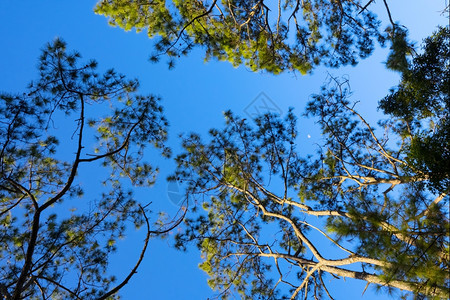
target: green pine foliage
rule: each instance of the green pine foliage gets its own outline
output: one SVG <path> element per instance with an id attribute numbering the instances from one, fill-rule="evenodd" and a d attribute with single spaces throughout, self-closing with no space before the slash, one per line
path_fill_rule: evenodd
<path id="1" fill-rule="evenodd" d="M 167 132 L 167 124 L 158 99 L 152 96 L 137 95 L 138 81 L 128 80 L 111 69 L 102 75 L 96 72 L 97 63 L 93 61 L 83 64 L 79 63 L 80 54 L 66 51 L 66 44 L 58 38 L 43 50 L 38 66 L 39 78 L 31 83 L 27 91 L 21 95 L 0 94 L 0 281 L 0 294 L 2 299 L 118 299 L 117 293 L 127 275 L 119 274 L 120 282 L 112 275 L 107 272 L 110 255 L 117 250 L 116 240 L 124 237 L 127 224 L 137 227 L 148 224 L 146 210 L 124 186 L 127 177 L 136 185 L 148 186 L 153 184 L 157 169 L 143 159 L 143 150 L 152 143 L 166 155 L 171 153 L 164 144 Z M 82 174 L 82 166 L 89 164 L 93 168 L 105 168 L 103 183 L 99 177 L 99 194 L 85 198 L 83 188 L 78 179 Z M 73 136 L 61 136 L 54 128 L 68 129 Z M 142 259 L 151 231 L 147 228 L 147 237 L 142 254 Z M 92 113 L 100 108 L 102 112 L 100 118 L 98 112 Z"/>
<path id="2" fill-rule="evenodd" d="M 423 51 L 417 55 L 408 39 L 407 29 L 392 21 L 387 3 L 383 0 L 391 22 L 384 34 L 380 30 L 380 23 L 369 9 L 374 1 L 321 0 L 285 1 L 228 0 L 168 1 L 100 0 L 94 11 L 108 18 L 110 24 L 127 30 L 145 31 L 155 42 L 151 61 L 157 62 L 162 55 L 168 55 L 171 69 L 176 59 L 197 47 L 204 50 L 205 59 L 228 61 L 235 67 L 243 65 L 253 71 L 264 71 L 275 74 L 293 70 L 307 75 L 318 65 L 333 67 L 354 65 L 371 54 L 376 40 L 383 44 L 389 38 L 391 45 L 385 66 L 401 73 L 401 81 L 380 103 L 380 107 L 390 118 L 370 125 L 356 109 L 347 81 L 334 78 L 307 105 L 304 116 L 315 118 L 321 129 L 323 142 L 316 153 L 304 156 L 298 141 L 297 118 L 292 108 L 284 118 L 274 114 L 259 115 L 252 123 L 227 110 L 223 129 L 211 129 L 207 139 L 193 133 L 182 138 L 183 152 L 176 157 L 177 169 L 169 179 L 186 183 L 186 199 L 194 204 L 175 237 L 175 247 L 186 250 L 193 241 L 201 252 L 200 268 L 208 275 L 208 284 L 221 298 L 268 299 L 332 298 L 332 291 L 327 286 L 328 279 L 355 278 L 401 298 L 412 296 L 419 299 L 448 299 L 450 294 L 450 250 L 449 197 L 450 175 L 449 73 L 450 27 L 441 27 L 424 42 Z M 154 184 L 158 168 L 143 159 L 150 144 L 168 158 L 171 150 L 165 146 L 168 124 L 158 97 L 137 95 L 138 81 L 130 80 L 112 70 L 99 75 L 95 61 L 79 64 L 80 54 L 67 52 L 65 42 L 57 39 L 43 50 L 38 67 L 40 77 L 21 95 L 0 94 L 0 299 L 119 299 L 118 292 L 137 271 L 152 235 L 163 235 L 180 224 L 181 219 L 162 231 L 150 231 L 147 205 L 138 201 L 126 185 L 149 187 Z M 110 255 L 119 250 L 117 241 L 125 236 L 130 225 L 136 228 L 146 227 L 146 238 L 139 258 L 128 274 L 111 275 L 108 271 Z M 85 165 L 100 168 L 104 175 L 99 194 L 86 200 L 85 191 L 79 181 Z M 72 138 L 68 141 L 57 134 L 59 126 L 71 129 Z M 156 223 L 165 226 L 162 216 Z"/>
<path id="3" fill-rule="evenodd" d="M 296 70 L 304 74 L 311 72 L 315 66 L 322 64 L 333 67 L 350 64 L 355 65 L 359 58 L 364 58 L 371 54 L 374 48 L 374 40 L 384 41 L 385 37 L 379 31 L 379 23 L 374 14 L 366 8 L 361 1 L 329 1 L 313 0 L 299 1 L 289 0 L 280 2 L 278 6 L 269 1 L 244 0 L 208 1 L 160 1 L 102 0 L 97 3 L 95 12 L 108 18 L 110 24 L 127 30 L 146 31 L 150 38 L 157 38 L 155 45 L 155 52 L 150 61 L 158 61 L 160 55 L 166 54 L 170 57 L 179 57 L 186 54 L 195 47 L 204 48 L 206 60 L 213 58 L 230 62 L 234 66 L 244 65 L 253 71 L 263 70 L 275 74 L 288 70 Z"/>

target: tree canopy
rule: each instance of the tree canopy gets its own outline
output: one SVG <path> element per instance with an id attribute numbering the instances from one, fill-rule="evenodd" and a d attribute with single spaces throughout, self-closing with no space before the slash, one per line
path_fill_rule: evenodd
<path id="1" fill-rule="evenodd" d="M 207 137 L 194 133 L 182 135 L 182 148 L 174 160 L 177 166 L 169 178 L 184 194 L 180 217 L 172 220 L 155 219 L 150 210 L 151 200 L 140 201 L 135 190 L 153 186 L 159 171 L 156 158 L 171 157 L 168 145 L 168 124 L 158 96 L 138 94 L 139 83 L 111 70 L 99 73 L 96 61 L 80 62 L 80 53 L 67 51 L 65 42 L 58 39 L 44 47 L 38 64 L 39 76 L 22 94 L 0 93 L 0 298 L 8 300 L 35 299 L 120 299 L 119 291 L 135 276 L 153 237 L 164 237 L 177 226 L 172 241 L 177 249 L 186 250 L 194 243 L 202 253 L 200 267 L 208 276 L 208 284 L 220 299 L 335 299 L 334 287 L 349 278 L 366 283 L 365 291 L 373 287 L 396 298 L 433 299 L 450 299 L 450 176 L 449 71 L 450 27 L 440 27 L 424 42 L 422 51 L 416 52 L 408 39 L 408 29 L 394 22 L 386 0 L 380 1 L 390 25 L 384 29 L 373 12 L 374 0 L 293 0 L 275 1 L 209 0 L 185 1 L 99 0 L 94 11 L 107 17 L 112 25 L 128 30 L 147 31 L 149 37 L 156 39 L 152 61 L 158 61 L 162 55 L 168 55 L 170 67 L 173 60 L 197 47 L 204 51 L 206 59 L 214 58 L 275 74 L 292 70 L 308 73 L 318 66 L 336 67 L 355 64 L 372 53 L 378 40 L 382 45 L 389 38 L 391 46 L 385 62 L 386 68 L 400 73 L 401 80 L 378 104 L 386 119 L 374 122 L 358 111 L 362 101 L 354 98 L 347 78 L 328 75 L 329 82 L 311 97 L 303 114 L 293 107 L 284 115 L 268 113 L 245 119 L 230 111 L 225 112 L 225 126 L 209 130 Z M 133 264 L 113 273 L 111 259 L 118 254 L 129 254 L 118 241 L 126 237 L 131 229 L 141 229 L 142 244 Z M 313 152 L 298 139 L 303 130 L 302 118 L 312 118 L 320 128 L 321 137 Z M 95 182 L 85 184 L 90 175 L 98 177 L 98 185 L 91 189 Z M 175 80 L 166 80 L 172 89 Z M 158 154 L 149 161 L 149 152 Z"/>
<path id="2" fill-rule="evenodd" d="M 179 167 L 171 179 L 186 182 L 186 200 L 203 204 L 185 222 L 184 232 L 177 234 L 176 246 L 183 249 L 187 242 L 195 241 L 202 252 L 203 263 L 199 266 L 211 277 L 208 282 L 225 300 L 236 291 L 242 298 L 277 299 L 297 299 L 300 295 L 318 298 L 333 297 L 323 278 L 355 278 L 385 289 L 389 292 L 409 291 L 420 297 L 449 298 L 450 272 L 449 178 L 448 155 L 448 77 L 441 76 L 448 73 L 448 29 L 442 28 L 425 42 L 424 52 L 414 58 L 403 75 L 399 86 L 380 102 L 380 106 L 394 118 L 378 122 L 378 130 L 356 111 L 357 104 L 351 102 L 351 92 L 347 80 L 334 78 L 308 103 L 305 116 L 315 117 L 321 127 L 324 141 L 317 153 L 302 157 L 297 141 L 296 117 L 291 109 L 284 119 L 271 113 L 255 118 L 255 126 L 230 112 L 225 112 L 226 124 L 223 129 L 211 129 L 207 141 L 194 133 L 183 139 L 184 152 L 176 158 Z M 422 129 L 421 121 L 425 118 L 430 120 L 431 131 Z"/>
<path id="3" fill-rule="evenodd" d="M 305 1 L 290 0 L 282 1 L 238 0 L 210 1 L 142 1 L 120 0 L 100 0 L 94 11 L 107 17 L 110 24 L 127 30 L 136 29 L 137 31 L 146 30 L 150 38 L 158 37 L 155 47 L 155 53 L 151 59 L 157 61 L 160 55 L 165 54 L 175 58 L 186 54 L 196 46 L 204 48 L 206 60 L 212 57 L 231 62 L 235 67 L 244 64 L 254 71 L 263 70 L 276 74 L 286 70 L 297 70 L 304 74 L 308 72 L 317 65 L 322 64 L 333 67 L 350 64 L 355 65 L 359 58 L 364 58 L 371 54 L 376 40 L 382 41 L 386 38 L 380 30 L 377 18 L 369 9 L 374 1 L 363 2 L 342 0 L 334 1 L 309 0 Z M 390 12 L 386 1 L 384 1 L 387 11 Z M 391 19 L 392 30 L 396 26 Z"/>
<path id="4" fill-rule="evenodd" d="M 403 129 L 407 135 L 414 136 L 409 143 L 408 162 L 418 170 L 429 176 L 431 185 L 439 191 L 444 192 L 450 185 L 450 113 L 450 73 L 449 64 L 450 42 L 450 32 L 448 27 L 440 27 L 434 34 L 425 40 L 422 53 L 416 56 L 403 69 L 401 82 L 390 94 L 380 101 L 380 108 L 386 113 L 404 120 Z"/>
<path id="5" fill-rule="evenodd" d="M 67 52 L 64 41 L 56 40 L 43 50 L 39 64 L 39 79 L 31 83 L 27 91 L 21 95 L 0 94 L 0 240 L 0 297 L 7 300 L 32 299 L 116 299 L 115 295 L 131 278 L 142 260 L 150 237 L 161 233 L 150 229 L 147 203 L 140 203 L 124 185 L 127 176 L 134 185 L 148 186 L 153 184 L 158 169 L 144 161 L 143 150 L 151 143 L 165 155 L 171 154 L 165 145 L 167 126 L 158 97 L 137 95 L 138 81 L 130 80 L 112 70 L 101 75 L 96 72 L 97 63 L 93 60 L 81 65 L 78 61 L 81 55 Z M 107 273 L 108 258 L 116 249 L 116 240 L 124 235 L 127 224 L 146 227 L 146 238 L 136 264 L 115 286 L 116 278 Z M 83 187 L 77 179 L 87 170 L 81 167 L 88 164 L 105 170 L 105 179 L 99 178 L 99 195 L 88 195 L 89 203 L 83 196 Z M 102 117 L 91 118 L 93 111 L 100 109 L 104 113 Z M 58 133 L 57 128 L 70 131 L 69 136 Z"/>
<path id="6" fill-rule="evenodd" d="M 333 296 L 326 286 L 324 277 L 364 279 L 368 283 L 434 297 L 448 298 L 449 246 L 448 191 L 433 195 L 424 189 L 429 179 L 420 172 L 414 174 L 404 153 L 404 140 L 412 138 L 399 135 L 396 122 L 387 121 L 383 124 L 384 136 L 379 136 L 348 100 L 349 92 L 341 82 L 334 87 L 326 90 L 310 103 L 307 113 L 319 119 L 326 141 L 317 156 L 300 157 L 297 147 L 296 119 L 292 111 L 283 119 L 269 114 L 256 118 L 256 127 L 252 128 L 247 121 L 227 112 L 225 129 L 210 131 L 210 138 L 206 143 L 195 133 L 184 139 L 185 152 L 177 157 L 178 169 L 173 178 L 188 183 L 187 196 L 202 203 L 203 210 L 185 221 L 185 231 L 177 236 L 177 246 L 182 248 L 186 242 L 195 241 L 202 252 L 203 263 L 199 266 L 209 275 L 209 286 L 219 291 L 224 299 L 236 291 L 244 298 L 275 299 L 295 299 L 300 295 L 312 295 L 317 298 Z M 330 244 L 324 249 L 318 235 Z M 340 255 L 327 251 L 330 247 L 341 251 Z M 399 145 L 389 142 L 397 137 Z"/>

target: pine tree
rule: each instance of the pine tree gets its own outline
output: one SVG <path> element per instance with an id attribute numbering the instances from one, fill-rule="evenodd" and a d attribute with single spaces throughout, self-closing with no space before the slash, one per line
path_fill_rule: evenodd
<path id="1" fill-rule="evenodd" d="M 120 27 L 126 30 L 146 31 L 150 38 L 157 38 L 154 54 L 150 60 L 158 61 L 160 56 L 166 54 L 172 59 L 168 63 L 173 66 L 173 59 L 185 55 L 195 47 L 200 47 L 205 50 L 205 59 L 214 58 L 231 62 L 234 66 L 245 65 L 253 71 L 263 70 L 275 74 L 288 70 L 297 70 L 304 75 L 320 64 L 335 67 L 348 64 L 355 65 L 359 58 L 365 58 L 371 54 L 377 40 L 383 43 L 387 36 L 380 30 L 380 23 L 369 9 L 374 1 L 363 2 L 342 0 L 334 1 L 309 0 L 301 1 L 294 0 L 280 1 L 241 0 L 211 1 L 141 1 L 119 0 L 100 0 L 94 11 L 108 18 L 111 25 Z M 393 37 L 398 26 L 390 18 Z M 389 7 L 384 0 L 386 10 L 390 16 Z"/>
<path id="2" fill-rule="evenodd" d="M 101 75 L 96 72 L 97 63 L 93 60 L 84 65 L 79 63 L 80 54 L 66 52 L 66 44 L 59 39 L 47 45 L 40 58 L 39 67 L 39 79 L 31 84 L 23 96 L 0 93 L 0 297 L 7 300 L 34 299 L 115 299 L 117 293 L 135 273 L 142 260 L 151 236 L 164 233 L 150 230 L 147 204 L 141 203 L 124 186 L 127 176 L 135 186 L 149 186 L 153 184 L 158 169 L 144 161 L 143 152 L 149 143 L 160 149 L 162 154 L 167 156 L 171 153 L 165 145 L 167 126 L 159 100 L 153 96 L 137 95 L 138 81 L 130 80 L 112 70 Z M 116 251 L 116 240 L 125 236 L 127 225 L 146 228 L 145 239 L 140 256 L 128 274 L 109 274 L 107 269 L 109 256 Z M 99 195 L 89 195 L 89 202 L 83 194 L 83 187 L 78 180 L 86 171 L 86 167 L 104 169 L 105 179 L 99 178 Z M 65 131 L 63 136 L 57 129 Z"/>
<path id="3" fill-rule="evenodd" d="M 271 113 L 255 118 L 255 126 L 230 112 L 225 113 L 226 124 L 223 129 L 212 129 L 206 141 L 196 134 L 188 135 L 183 142 L 184 152 L 177 157 L 178 168 L 171 179 L 186 182 L 186 200 L 203 204 L 202 208 L 195 206 L 193 215 L 185 221 L 184 231 L 177 235 L 176 246 L 184 250 L 186 243 L 194 241 L 202 252 L 202 268 L 209 276 L 209 285 L 225 299 L 236 292 L 244 299 L 295 299 L 310 296 L 318 299 L 333 295 L 327 287 L 325 277 L 359 279 L 390 292 L 412 293 L 420 298 L 448 299 L 450 289 L 450 252 L 448 139 L 439 139 L 448 132 L 448 77 L 439 75 L 448 73 L 448 29 L 441 29 L 425 42 L 424 52 L 413 60 L 397 89 L 379 103 L 391 116 L 374 127 L 356 110 L 347 81 L 335 78 L 307 103 L 306 116 L 315 118 L 320 125 L 324 141 L 317 153 L 302 158 L 297 143 L 296 117 L 291 109 L 284 119 Z M 424 133 L 420 124 L 424 116 L 434 120 L 435 131 Z M 415 150 L 416 140 L 425 141 L 426 149 Z M 425 150 L 434 155 L 426 157 Z M 416 106 L 407 104 L 419 102 Z"/>

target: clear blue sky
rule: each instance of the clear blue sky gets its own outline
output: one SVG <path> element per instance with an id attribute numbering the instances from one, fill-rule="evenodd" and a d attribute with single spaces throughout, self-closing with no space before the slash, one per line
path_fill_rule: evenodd
<path id="1" fill-rule="evenodd" d="M 68 44 L 68 48 L 78 50 L 85 59 L 95 58 L 101 69 L 113 68 L 130 77 L 137 77 L 141 83 L 141 92 L 161 95 L 170 126 L 170 144 L 176 151 L 179 144 L 178 133 L 193 131 L 205 134 L 210 127 L 220 127 L 223 123 L 222 111 L 230 109 L 239 114 L 244 114 L 246 109 L 262 91 L 284 112 L 292 105 L 298 114 L 302 113 L 309 96 L 318 90 L 325 79 L 327 70 L 319 68 L 310 76 L 288 73 L 277 76 L 260 73 L 253 73 L 242 67 L 237 69 L 224 62 L 203 62 L 202 56 L 196 51 L 178 61 L 174 70 L 169 71 L 164 63 L 152 64 L 147 61 L 152 49 L 152 43 L 144 33 L 137 34 L 110 27 L 104 17 L 95 15 L 92 9 L 97 1 L 87 0 L 69 1 L 65 0 L 25 1 L 0 0 L 0 90 L 8 92 L 22 92 L 28 82 L 37 76 L 36 66 L 41 47 L 56 37 L 62 37 Z M 198 252 L 194 249 L 186 255 L 169 248 L 170 240 L 153 240 L 138 273 L 121 292 L 123 299 L 205 299 L 213 295 L 206 283 L 206 276 L 196 267 L 200 260 Z M 359 110 L 375 119 L 377 103 L 398 80 L 398 75 L 385 69 L 383 64 L 387 49 L 377 49 L 373 56 L 356 66 L 329 71 L 335 75 L 348 75 L 354 94 L 354 100 L 360 100 Z M 447 24 L 448 20 L 439 13 L 445 6 L 444 0 L 391 0 L 390 4 L 393 18 L 409 29 L 411 39 L 419 42 L 433 31 L 438 24 Z M 166 177 L 175 167 L 170 161 L 162 161 L 155 156 L 162 170 L 158 182 L 153 189 L 139 191 L 137 195 L 143 199 L 153 201 L 153 211 L 163 210 L 173 215 L 178 208 L 168 199 Z M 112 273 L 126 273 L 134 263 L 144 237 L 144 232 L 132 232 L 129 238 L 121 244 L 117 255 L 113 260 Z M 365 283 L 336 281 L 331 286 L 337 299 L 359 299 Z M 314 151 L 313 143 L 320 138 L 318 130 L 310 119 L 299 124 L 300 140 L 305 152 Z M 385 299 L 385 294 L 377 295 L 369 288 L 363 299 Z M 81 183 L 95 181 L 95 172 L 85 176 L 81 171 Z M 380 15 L 385 20 L 385 14 L 382 8 L 382 1 L 378 1 Z M 87 186 L 89 191 L 95 191 L 95 187 Z"/>

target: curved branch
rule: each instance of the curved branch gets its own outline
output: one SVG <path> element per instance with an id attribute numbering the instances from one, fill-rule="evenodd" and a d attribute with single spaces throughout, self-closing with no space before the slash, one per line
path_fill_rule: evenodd
<path id="1" fill-rule="evenodd" d="M 99 300 L 105 300 L 116 293 L 126 285 L 129 281 L 137 272 L 137 270 L 141 263 L 144 257 L 150 238 L 151 234 L 163 234 L 169 232 L 175 228 L 181 223 L 184 218 L 186 211 L 180 219 L 173 225 L 169 228 L 161 231 L 154 231 L 150 230 L 150 224 L 147 216 L 143 207 L 140 204 L 139 207 L 145 219 L 147 228 L 147 232 L 146 237 L 142 251 L 137 262 L 126 278 L 118 285 L 102 296 L 96 299 Z"/>
<path id="2" fill-rule="evenodd" d="M 174 46 L 178 42 L 186 28 L 190 26 L 194 22 L 198 19 L 203 17 L 211 13 L 213 9 L 217 2 L 217 0 L 214 0 L 209 9 L 204 13 L 195 17 L 184 26 L 180 31 L 175 41 L 168 47 L 166 52 Z"/>
<path id="3" fill-rule="evenodd" d="M 145 213 L 144 209 L 139 205 L 141 211 L 145 219 L 147 228 L 147 232 L 146 237 L 142 251 L 137 262 L 126 278 L 118 285 L 102 296 L 96 299 L 99 300 L 104 300 L 118 292 L 121 288 L 126 285 L 134 274 L 137 273 L 137 270 L 141 263 L 144 257 L 149 241 L 151 234 L 150 226 L 148 218 Z"/>
<path id="4" fill-rule="evenodd" d="M 120 147 L 112 151 L 99 155 L 93 155 L 95 156 L 91 158 L 87 158 L 79 159 L 79 163 L 86 162 L 91 162 L 116 154 L 125 148 L 128 144 L 132 133 L 137 126 L 141 123 L 144 118 L 145 113 L 143 113 L 140 117 L 138 121 L 131 127 L 125 139 L 125 140 Z"/>

